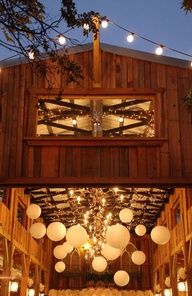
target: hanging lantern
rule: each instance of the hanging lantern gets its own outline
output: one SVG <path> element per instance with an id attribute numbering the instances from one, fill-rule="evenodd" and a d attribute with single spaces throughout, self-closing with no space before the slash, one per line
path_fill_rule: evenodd
<path id="1" fill-rule="evenodd" d="M 55 258 L 60 259 L 64 259 L 67 255 L 66 251 L 63 245 L 58 245 L 54 248 L 53 253 L 55 257 Z"/>
<path id="2" fill-rule="evenodd" d="M 93 259 L 92 264 L 92 266 L 94 270 L 98 272 L 102 272 L 106 269 L 107 265 L 107 263 L 106 259 L 102 256 L 97 256 Z"/>
<path id="3" fill-rule="evenodd" d="M 167 243 L 170 239 L 170 232 L 168 228 L 164 226 L 159 226 L 161 225 L 157 226 L 156 226 L 152 229 L 151 234 L 151 238 L 156 244 L 163 245 Z"/>
<path id="4" fill-rule="evenodd" d="M 41 216 L 41 208 L 37 205 L 32 203 L 27 209 L 26 213 L 28 217 L 32 219 L 36 219 L 39 218 L 40 214 Z"/>
<path id="5" fill-rule="evenodd" d="M 132 210 L 128 209 L 129 208 L 125 208 L 121 210 L 119 214 L 119 219 L 120 217 L 121 222 L 125 223 L 129 223 L 131 222 L 133 218 L 133 214 Z"/>
<path id="6" fill-rule="evenodd" d="M 66 235 L 66 241 L 72 246 L 78 248 L 76 247 L 81 247 L 87 240 L 88 236 L 87 232 L 82 226 L 78 225 L 74 225 L 69 228 Z"/>
<path id="7" fill-rule="evenodd" d="M 114 280 L 115 284 L 121 287 L 126 286 L 129 282 L 130 278 L 128 273 L 127 272 L 123 270 L 121 270 L 117 271 L 114 275 Z"/>
<path id="8" fill-rule="evenodd" d="M 144 225 L 140 224 L 136 226 L 135 229 L 135 233 L 139 236 L 144 236 L 146 233 L 146 227 Z"/>
<path id="9" fill-rule="evenodd" d="M 66 252 L 67 253 L 71 253 L 73 250 L 74 249 L 73 246 L 71 246 L 67 241 L 63 243 L 63 246 Z"/>
<path id="10" fill-rule="evenodd" d="M 144 252 L 143 251 L 139 251 L 137 250 L 133 252 L 131 258 L 132 262 L 137 265 L 142 265 L 146 260 L 146 256 Z"/>
<path id="11" fill-rule="evenodd" d="M 52 222 L 52 223 L 48 225 L 47 230 L 47 235 L 50 240 L 55 241 L 59 241 L 63 239 L 65 237 L 66 233 L 66 228 L 64 224 L 60 222 Z"/>
<path id="12" fill-rule="evenodd" d="M 63 272 L 65 269 L 65 263 L 62 261 L 58 261 L 55 265 L 55 270 L 59 273 Z"/>
<path id="13" fill-rule="evenodd" d="M 106 245 L 105 243 L 101 253 L 107 260 L 114 260 L 118 258 L 121 254 L 121 250 L 113 247 L 106 243 Z"/>
<path id="14" fill-rule="evenodd" d="M 37 239 L 41 239 L 46 233 L 46 228 L 44 224 L 39 222 L 32 224 L 32 226 L 30 228 L 30 234 L 31 234 L 33 238 Z"/>
<path id="15" fill-rule="evenodd" d="M 122 250 L 126 247 L 129 242 L 130 238 L 130 234 L 128 229 L 124 226 L 120 224 L 116 224 L 109 227 L 106 232 L 106 240 L 108 244 L 115 248 L 121 249 Z"/>

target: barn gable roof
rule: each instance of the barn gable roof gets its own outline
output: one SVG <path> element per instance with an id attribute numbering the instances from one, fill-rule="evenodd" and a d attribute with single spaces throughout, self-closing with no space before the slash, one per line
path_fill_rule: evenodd
<path id="1" fill-rule="evenodd" d="M 124 56 L 141 60 L 157 63 L 174 66 L 184 68 L 190 68 L 190 61 L 167 56 L 159 56 L 153 53 L 146 52 L 142 51 L 114 45 L 103 43 L 101 43 L 101 49 L 103 52 L 107 52 L 122 56 Z M 84 44 L 71 47 L 67 49 L 69 55 L 70 54 L 74 54 L 83 52 L 90 51 L 94 48 L 92 43 L 86 43 L 88 44 Z M 25 63 L 27 62 L 27 59 L 23 57 L 18 57 L 20 58 L 15 58 L 7 60 L 0 62 L 0 66 L 3 67 L 9 67 Z M 43 54 L 42 53 L 42 58 L 45 59 L 47 58 L 47 55 Z"/>

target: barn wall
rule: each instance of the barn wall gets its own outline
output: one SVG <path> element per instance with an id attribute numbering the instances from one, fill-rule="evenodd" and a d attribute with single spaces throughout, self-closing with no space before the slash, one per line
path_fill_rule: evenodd
<path id="1" fill-rule="evenodd" d="M 73 83 L 69 85 L 66 81 L 66 77 L 57 73 L 50 74 L 47 80 L 39 75 L 35 75 L 29 65 L 19 65 L 3 69 L 0 79 L 1 112 L 0 117 L 0 169 L 1 183 L 14 178 L 28 177 L 41 178 L 44 182 L 49 177 L 49 182 L 56 178 L 60 178 L 58 182 L 73 182 L 74 178 L 86 183 L 86 179 L 94 183 L 110 180 L 118 182 L 128 182 L 134 180 L 137 184 L 146 180 L 150 182 L 157 182 L 162 178 L 168 181 L 174 180 L 191 180 L 192 176 L 192 115 L 183 105 L 183 97 L 188 91 L 192 83 L 192 70 L 131 58 L 110 53 L 102 52 L 101 89 L 93 89 L 92 51 L 71 55 L 71 59 L 78 62 L 82 67 L 84 78 L 79 84 Z M 159 138 L 141 139 L 128 139 L 122 140 L 114 139 L 76 139 L 47 139 L 35 138 L 36 106 L 38 95 L 45 95 L 58 94 L 59 90 L 64 94 L 95 94 L 134 94 L 153 95 L 158 104 L 159 108 L 156 113 L 160 128 Z M 52 83 L 50 89 L 48 81 Z"/>

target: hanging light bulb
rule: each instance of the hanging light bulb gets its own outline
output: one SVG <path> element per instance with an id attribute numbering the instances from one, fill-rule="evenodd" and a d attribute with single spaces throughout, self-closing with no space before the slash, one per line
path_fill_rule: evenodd
<path id="1" fill-rule="evenodd" d="M 34 60 L 35 56 L 34 52 L 35 51 L 31 50 L 28 52 L 28 56 L 30 60 Z"/>
<path id="2" fill-rule="evenodd" d="M 88 31 L 89 29 L 89 24 L 85 23 L 83 26 L 84 30 Z"/>
<path id="3" fill-rule="evenodd" d="M 60 45 L 64 45 L 66 43 L 66 39 L 63 35 L 59 35 L 58 37 L 58 41 Z"/>
<path id="4" fill-rule="evenodd" d="M 107 20 L 103 20 L 101 23 L 102 28 L 107 28 L 108 26 L 108 21 Z"/>
<path id="5" fill-rule="evenodd" d="M 163 51 L 163 46 L 158 46 L 155 51 L 156 54 L 158 55 L 162 55 Z"/>
<path id="6" fill-rule="evenodd" d="M 134 41 L 134 35 L 135 34 L 131 33 L 127 36 L 127 40 L 130 44 L 131 43 Z"/>
<path id="7" fill-rule="evenodd" d="M 75 119 L 72 120 L 73 125 L 77 125 L 77 120 Z"/>
<path id="8" fill-rule="evenodd" d="M 124 120 L 124 118 L 123 117 L 119 117 L 119 119 L 118 119 L 121 124 Z"/>

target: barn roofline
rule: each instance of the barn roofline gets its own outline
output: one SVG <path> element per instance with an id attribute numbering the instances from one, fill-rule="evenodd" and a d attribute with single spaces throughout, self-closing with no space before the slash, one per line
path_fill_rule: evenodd
<path id="1" fill-rule="evenodd" d="M 101 43 L 101 49 L 103 52 L 107 52 L 122 56 L 133 58 L 140 60 L 152 62 L 167 65 L 179 67 L 184 68 L 191 68 L 190 63 L 192 63 L 188 60 L 185 60 L 167 56 L 159 56 L 153 53 L 146 52 L 128 48 L 124 47 L 120 47 L 118 46 L 105 43 Z M 92 43 L 87 43 L 85 44 L 79 45 L 71 47 L 67 49 L 68 53 L 69 54 L 73 54 L 80 53 L 88 51 L 90 51 L 94 48 Z M 20 58 L 15 58 L 7 60 L 0 62 L 0 66 L 5 68 L 27 63 L 29 61 L 24 57 L 18 57 Z M 48 57 L 46 54 L 42 54 L 42 58 L 45 59 Z M 60 51 L 62 52 L 62 48 Z"/>

